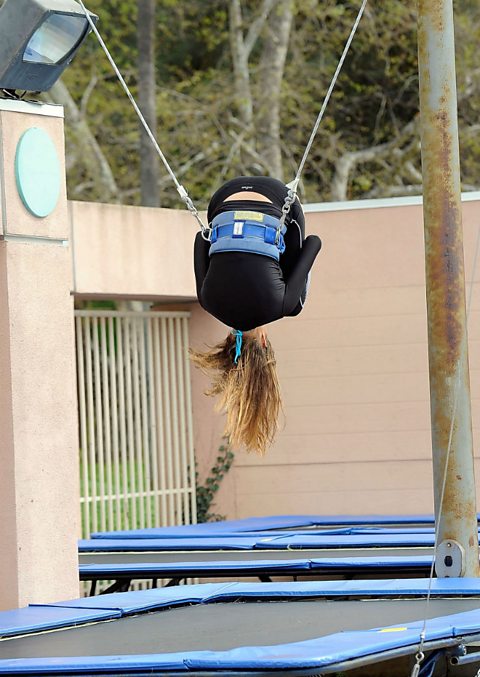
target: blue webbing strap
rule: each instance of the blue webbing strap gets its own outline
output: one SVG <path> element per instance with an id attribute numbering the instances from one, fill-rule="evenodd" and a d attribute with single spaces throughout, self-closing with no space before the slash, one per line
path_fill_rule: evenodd
<path id="1" fill-rule="evenodd" d="M 264 255 L 279 260 L 279 256 L 285 251 L 284 235 L 286 231 L 286 226 L 282 225 L 279 218 L 270 215 L 248 210 L 233 210 L 227 212 L 223 212 L 214 218 L 211 225 L 210 248 L 209 254 L 226 251 L 245 251 Z"/>

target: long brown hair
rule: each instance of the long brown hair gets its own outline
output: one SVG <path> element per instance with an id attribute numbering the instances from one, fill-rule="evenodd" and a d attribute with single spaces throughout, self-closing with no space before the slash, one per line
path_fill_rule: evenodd
<path id="1" fill-rule="evenodd" d="M 224 434 L 233 446 L 242 445 L 248 450 L 263 455 L 273 441 L 278 428 L 278 420 L 282 404 L 276 369 L 275 355 L 269 340 L 265 338 L 265 346 L 261 345 L 254 336 L 244 335 L 242 349 L 237 363 L 235 365 L 236 345 L 236 337 L 230 333 L 225 340 L 204 353 L 191 350 L 190 355 L 195 365 L 212 377 L 212 386 L 205 394 L 219 397 L 217 409 L 226 412 L 226 425 Z"/>

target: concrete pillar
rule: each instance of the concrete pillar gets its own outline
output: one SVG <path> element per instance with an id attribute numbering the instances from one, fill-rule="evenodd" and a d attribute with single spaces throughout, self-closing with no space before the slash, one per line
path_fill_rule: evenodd
<path id="1" fill-rule="evenodd" d="M 77 539 L 80 531 L 73 308 L 64 161 L 63 108 L 57 106 L 0 100 L 0 411 L 0 571 L 0 610 L 33 604 L 78 596 Z"/>

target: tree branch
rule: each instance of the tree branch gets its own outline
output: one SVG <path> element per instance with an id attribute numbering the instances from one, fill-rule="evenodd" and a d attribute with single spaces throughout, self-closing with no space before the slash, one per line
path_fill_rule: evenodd
<path id="1" fill-rule="evenodd" d="M 275 0 L 263 0 L 262 6 L 258 18 L 252 23 L 244 40 L 244 45 L 245 55 L 248 60 L 254 46 L 272 9 L 275 5 Z"/>
<path id="2" fill-rule="evenodd" d="M 378 161 L 388 156 L 389 154 L 394 153 L 399 157 L 404 156 L 411 151 L 412 144 L 402 149 L 406 141 L 410 140 L 416 129 L 418 122 L 418 115 L 406 125 L 395 138 L 388 142 L 364 149 L 344 153 L 335 163 L 335 169 L 332 181 L 332 199 L 342 201 L 347 199 L 348 187 L 350 175 L 357 165 L 375 160 Z M 416 138 L 414 143 L 417 143 Z"/>
<path id="3" fill-rule="evenodd" d="M 85 118 L 87 114 L 87 109 L 90 98 L 98 82 L 98 78 L 96 74 L 92 72 L 92 76 L 82 96 L 81 103 L 80 102 L 79 112 L 82 118 Z"/>

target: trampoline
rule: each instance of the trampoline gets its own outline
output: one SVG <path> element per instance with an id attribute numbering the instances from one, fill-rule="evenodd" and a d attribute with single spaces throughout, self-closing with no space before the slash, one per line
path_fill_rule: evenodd
<path id="1" fill-rule="evenodd" d="M 433 548 L 435 537 L 434 532 L 422 533 L 411 532 L 383 533 L 379 529 L 365 533 L 316 534 L 293 533 L 277 535 L 239 535 L 220 538 L 213 537 L 167 538 L 121 538 L 108 539 L 100 538 L 79 540 L 79 552 L 94 551 L 126 551 L 130 550 L 201 551 L 278 550 L 297 550 L 312 549 L 323 550 L 387 548 L 393 549 L 402 548 Z"/>
<path id="2" fill-rule="evenodd" d="M 157 540 L 187 540 L 214 539 L 218 541 L 225 539 L 272 538 L 286 537 L 290 538 L 296 535 L 307 537 L 319 536 L 324 537 L 330 536 L 367 535 L 374 535 L 379 534 L 400 536 L 408 534 L 435 534 L 435 526 L 396 526 L 390 527 L 372 525 L 374 526 L 355 526 L 328 528 L 294 529 L 279 529 L 251 532 L 234 532 L 222 531 L 216 534 L 212 534 L 207 531 L 164 533 L 159 529 L 93 533 L 91 538 L 95 540 L 144 540 L 148 539 Z"/>
<path id="3" fill-rule="evenodd" d="M 271 576 L 306 576 L 318 578 L 326 575 L 346 577 L 424 576 L 429 574 L 433 553 L 433 534 L 407 534 L 400 536 L 388 534 L 352 536 L 311 536 L 307 534 L 263 538 L 256 536 L 214 539 L 92 539 L 79 541 L 79 561 L 82 580 L 93 581 L 92 594 L 96 591 L 95 582 L 101 580 L 115 581 L 109 590 L 126 590 L 133 579 L 151 579 L 156 586 L 158 579 L 170 578 L 166 584 L 175 585 L 185 578 L 227 577 L 236 579 L 253 575 L 263 580 L 269 580 Z"/>
<path id="4" fill-rule="evenodd" d="M 249 577 L 256 577 L 263 582 L 272 582 L 272 577 L 279 576 L 297 579 L 330 577 L 351 579 L 358 578 L 419 577 L 430 576 L 432 556 L 315 558 L 256 560 L 247 558 L 228 560 L 184 561 L 180 560 L 168 562 L 154 560 L 157 553 L 153 553 L 148 557 L 143 556 L 147 561 L 122 561 L 122 557 L 115 563 L 115 553 L 108 562 L 84 563 L 79 566 L 80 581 L 91 582 L 90 595 L 95 595 L 98 581 L 115 581 L 103 592 L 127 591 L 134 580 L 150 580 L 153 587 L 157 586 L 160 578 L 165 586 L 177 585 L 190 578 L 226 578 L 236 580 Z"/>
<path id="5" fill-rule="evenodd" d="M 217 522 L 188 525 L 170 526 L 128 530 L 99 532 L 92 534 L 92 538 L 150 538 L 218 537 L 224 534 L 231 535 L 236 534 L 283 530 L 307 531 L 318 530 L 329 530 L 337 528 L 366 527 L 412 528 L 433 527 L 435 523 L 434 515 L 334 515 L 330 516 L 320 515 L 279 515 L 277 516 L 253 517 L 236 520 L 228 520 Z"/>
<path id="6" fill-rule="evenodd" d="M 280 673 L 299 675 L 328 674 L 404 656 L 413 656 L 417 651 L 423 619 L 427 617 L 425 651 L 444 652 L 480 640 L 480 582 L 476 579 L 435 579 L 432 583 L 430 604 L 426 605 L 427 579 L 389 581 L 357 581 L 271 584 L 255 583 L 206 584 L 106 595 L 0 613 L 0 674 L 21 675 L 150 675 L 154 674 L 241 675 L 262 675 Z"/>

